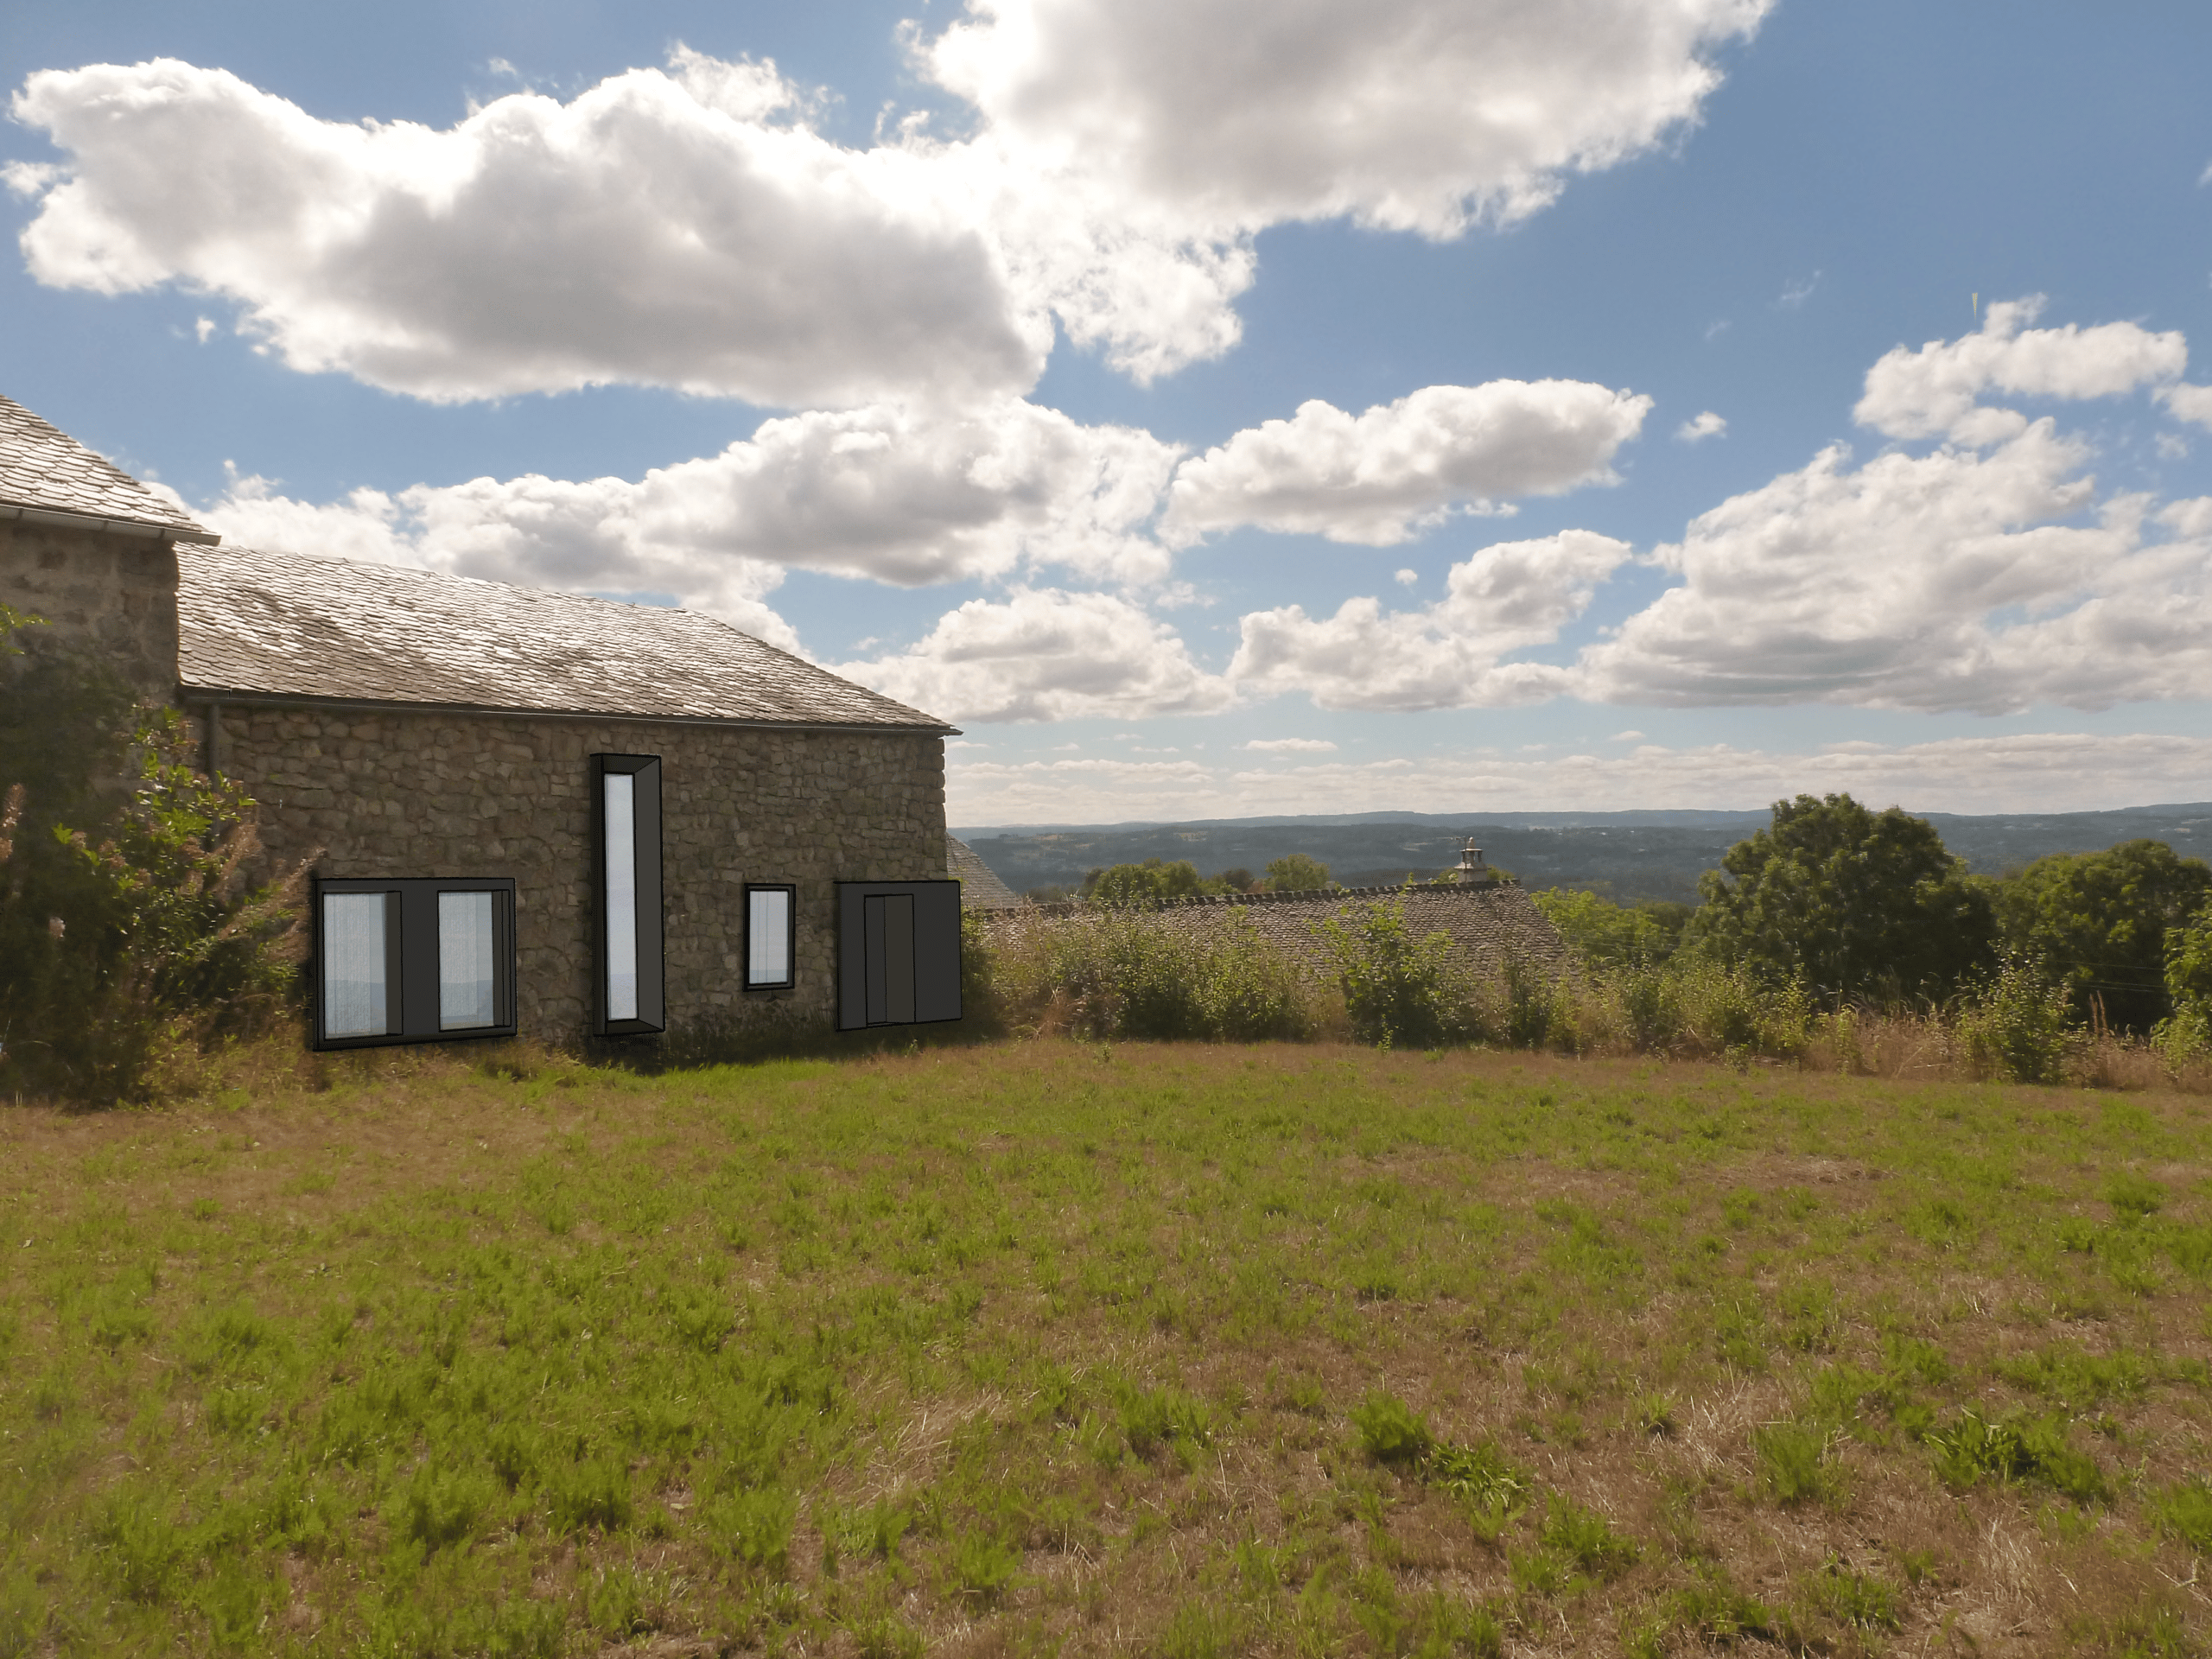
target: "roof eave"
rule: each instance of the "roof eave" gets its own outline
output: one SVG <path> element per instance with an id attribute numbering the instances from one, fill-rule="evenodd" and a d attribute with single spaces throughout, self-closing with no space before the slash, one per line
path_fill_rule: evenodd
<path id="1" fill-rule="evenodd" d="M 0 521 L 17 521 L 213 546 L 221 543 L 220 535 L 192 524 L 111 517 L 16 503 L 0 502 Z"/>
<path id="2" fill-rule="evenodd" d="M 938 722 L 798 720 L 763 717 L 675 715 L 594 709 L 523 708 L 493 704 L 422 702 L 397 699 L 339 698 L 180 681 L 179 702 L 300 707 L 341 711 L 505 716 L 520 718 L 741 728 L 753 729 L 858 733 L 865 734 L 950 737 L 962 735 L 961 728 Z"/>

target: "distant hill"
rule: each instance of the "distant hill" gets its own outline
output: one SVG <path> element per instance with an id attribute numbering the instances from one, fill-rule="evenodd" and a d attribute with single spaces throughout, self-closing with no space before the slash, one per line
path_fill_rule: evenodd
<path id="1" fill-rule="evenodd" d="M 1258 874 L 1270 860 L 1299 852 L 1318 858 L 1346 886 L 1400 880 L 1410 870 L 1430 875 L 1457 862 L 1462 840 L 1471 835 L 1491 863 L 1512 871 L 1527 887 L 1587 886 L 1624 902 L 1643 898 L 1695 901 L 1698 875 L 1718 864 L 1727 848 L 1770 822 L 1766 811 L 1632 811 L 1611 813 L 1494 813 L 1462 816 L 1386 812 L 1106 825 L 976 826 L 953 830 L 1016 893 L 1043 886 L 1077 887 L 1086 869 L 1152 858 L 1191 860 L 1206 876 L 1239 866 Z M 1975 871 L 1994 874 L 2051 853 L 2098 850 L 2136 837 L 2165 841 L 2184 855 L 2212 856 L 2212 802 L 2068 814 L 1923 815 Z"/>

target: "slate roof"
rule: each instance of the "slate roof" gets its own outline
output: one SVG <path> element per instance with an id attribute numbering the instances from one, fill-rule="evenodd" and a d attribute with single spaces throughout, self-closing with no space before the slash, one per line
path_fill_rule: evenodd
<path id="1" fill-rule="evenodd" d="M 696 612 L 620 603 L 363 562 L 224 547 L 180 549 L 180 682 L 188 691 L 499 710 L 950 732 L 948 726 Z"/>
<path id="2" fill-rule="evenodd" d="M 947 874 L 962 883 L 961 903 L 963 909 L 991 910 L 1019 908 L 1024 902 L 964 842 L 947 835 Z"/>
<path id="3" fill-rule="evenodd" d="M 99 455 L 14 401 L 0 396 L 0 518 L 43 518 L 49 514 L 101 521 L 111 525 L 150 525 L 181 540 L 211 543 L 220 539 L 190 520 L 175 507 Z"/>

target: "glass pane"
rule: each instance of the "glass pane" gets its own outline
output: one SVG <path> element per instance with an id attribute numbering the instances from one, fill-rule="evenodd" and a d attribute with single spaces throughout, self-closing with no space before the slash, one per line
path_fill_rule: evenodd
<path id="1" fill-rule="evenodd" d="M 637 899 L 633 776 L 610 772 L 603 777 L 607 874 L 606 911 L 607 919 L 606 963 L 608 1020 L 638 1019 Z"/>
<path id="2" fill-rule="evenodd" d="M 386 898 L 382 893 L 323 894 L 323 1036 L 327 1039 L 385 1035 L 388 1033 L 385 932 Z"/>
<path id="3" fill-rule="evenodd" d="M 442 1030 L 489 1027 L 497 1024 L 494 997 L 493 893 L 465 892 L 438 893 L 440 1017 Z"/>
<path id="4" fill-rule="evenodd" d="M 790 908 L 791 893 L 781 891 L 754 891 L 750 896 L 750 912 L 747 920 L 749 982 L 756 985 L 785 983 L 791 978 L 789 946 Z"/>

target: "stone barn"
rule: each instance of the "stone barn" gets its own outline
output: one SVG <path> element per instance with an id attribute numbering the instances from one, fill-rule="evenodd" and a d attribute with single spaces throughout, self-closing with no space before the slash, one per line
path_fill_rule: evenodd
<path id="1" fill-rule="evenodd" d="M 959 1018 L 959 885 L 947 877 L 943 741 L 954 729 L 698 613 L 594 600 L 365 563 L 226 547 L 165 499 L 19 405 L 0 397 L 0 601 L 44 618 L 49 643 L 98 657 L 150 697 L 178 703 L 197 725 L 208 766 L 241 782 L 256 801 L 270 869 L 312 868 L 312 1039 L 330 1048 L 520 1033 L 558 1043 L 698 1027 L 768 1038 Z"/>

